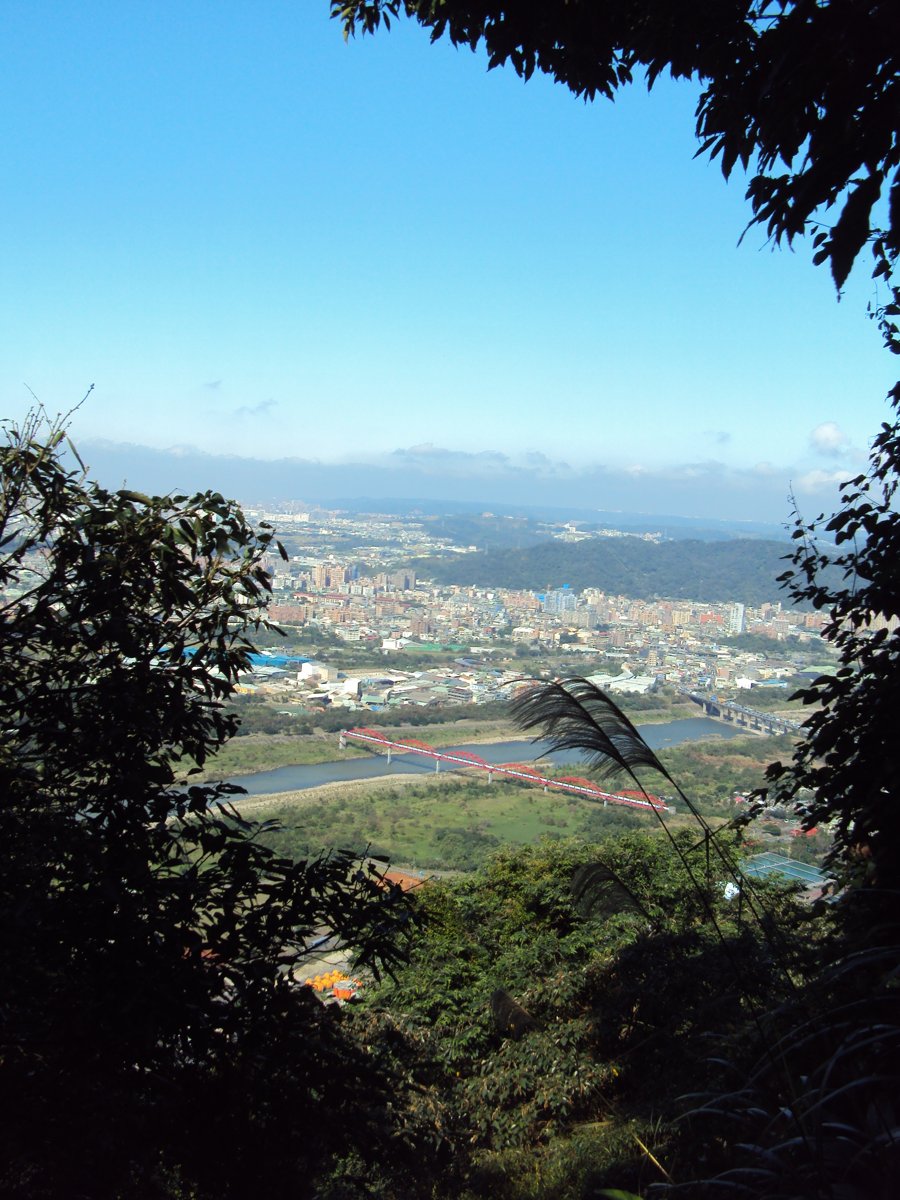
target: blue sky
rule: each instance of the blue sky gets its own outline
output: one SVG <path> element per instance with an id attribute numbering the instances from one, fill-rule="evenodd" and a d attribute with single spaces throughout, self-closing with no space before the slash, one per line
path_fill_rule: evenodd
<path id="1" fill-rule="evenodd" d="M 211 484 L 228 488 L 227 456 L 293 460 L 297 497 L 315 499 L 332 467 L 339 495 L 357 466 L 389 494 L 523 500 L 539 492 L 566 504 L 778 520 L 788 517 L 788 486 L 810 511 L 834 502 L 833 479 L 856 472 L 884 416 L 892 365 L 864 311 L 874 292 L 863 266 L 839 305 L 825 271 L 811 266 L 809 247 L 772 252 L 758 230 L 736 245 L 748 217 L 741 179 L 725 185 L 717 168 L 694 158 L 693 92 L 667 83 L 588 106 L 542 78 L 523 85 L 510 71 L 486 72 L 483 57 L 438 44 L 412 24 L 346 45 L 323 0 L 270 3 L 55 4 L 7 0 L 0 11 L 0 82 L 2 263 L 0 373 L 7 415 L 20 416 L 35 393 L 51 411 L 66 410 L 94 383 L 94 392 L 72 420 L 74 437 L 89 453 L 96 442 L 148 447 L 196 464 L 195 448 L 208 457 Z M 139 469 L 122 449 L 122 474 Z M 266 496 L 266 468 L 259 467 L 259 496 Z"/>

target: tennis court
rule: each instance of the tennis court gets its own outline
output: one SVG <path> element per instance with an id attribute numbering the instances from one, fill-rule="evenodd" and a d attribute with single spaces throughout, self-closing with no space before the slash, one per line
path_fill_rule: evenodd
<path id="1" fill-rule="evenodd" d="M 779 875 L 800 883 L 809 888 L 824 886 L 829 878 L 823 871 L 813 865 L 796 861 L 785 856 L 774 852 L 767 852 L 750 857 L 742 866 L 743 874 L 751 878 L 763 879 L 773 874 Z"/>

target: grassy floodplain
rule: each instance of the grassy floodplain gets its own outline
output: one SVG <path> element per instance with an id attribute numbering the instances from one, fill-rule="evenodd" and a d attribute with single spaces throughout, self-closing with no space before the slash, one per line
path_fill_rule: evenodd
<path id="1" fill-rule="evenodd" d="M 318 733 L 302 735 L 257 733 L 232 739 L 208 765 L 205 771 L 194 779 L 200 781 L 235 777 L 285 766 L 310 765 L 366 756 L 372 752 L 359 745 L 348 744 L 342 751 L 337 733 Z M 522 734 L 509 721 L 461 721 L 425 727 L 411 726 L 380 727 L 378 731 L 396 740 L 417 739 L 438 748 L 468 742 L 484 743 L 522 738 Z M 365 726 L 365 720 L 348 721 L 348 727 Z"/>
<path id="2" fill-rule="evenodd" d="M 457 774 L 426 780 L 421 775 L 392 777 L 382 780 L 328 785 L 302 792 L 259 798 L 241 804 L 241 809 L 256 820 L 277 820 L 282 828 L 266 837 L 280 852 L 302 857 L 329 845 L 386 855 L 396 864 L 442 870 L 473 870 L 498 846 L 531 844 L 544 837 L 595 836 L 603 830 L 624 829 L 657 823 L 654 816 L 541 790 L 533 786 L 484 781 Z"/>
<path id="3" fill-rule="evenodd" d="M 235 738 L 224 746 L 201 774 L 194 777 L 198 782 L 236 777 L 286 766 L 311 765 L 353 757 L 364 757 L 367 752 L 359 747 L 348 747 L 343 751 L 338 747 L 338 735 L 306 735 L 297 737 L 286 734 L 253 734 L 243 737 Z"/>
<path id="4" fill-rule="evenodd" d="M 580 837 L 588 840 L 632 828 L 656 828 L 658 818 L 651 813 L 542 790 L 535 786 L 496 781 L 490 785 L 482 775 L 466 771 L 435 776 L 398 775 L 378 780 L 328 784 L 323 787 L 238 801 L 242 811 L 258 820 L 276 820 L 281 827 L 266 837 L 280 852 L 302 856 L 331 845 L 386 855 L 396 864 L 435 870 L 471 870 L 500 845 L 529 845 L 543 838 Z M 663 752 L 662 757 L 686 791 L 706 815 L 721 820 L 733 815 L 732 794 L 760 784 L 768 761 L 786 754 L 790 740 L 754 737 L 694 743 Z M 675 827 L 693 821 L 679 802 L 676 814 L 666 820 Z M 648 777 L 648 788 L 658 786 Z"/>

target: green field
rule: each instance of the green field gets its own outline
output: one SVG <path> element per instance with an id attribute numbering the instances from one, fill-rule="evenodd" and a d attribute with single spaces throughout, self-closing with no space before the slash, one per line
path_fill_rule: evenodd
<path id="1" fill-rule="evenodd" d="M 494 849 L 503 844 L 529 844 L 545 836 L 556 837 L 582 836 L 589 840 L 613 830 L 656 826 L 656 817 L 631 810 L 541 791 L 533 786 L 446 777 L 436 780 L 337 787 L 310 799 L 299 793 L 289 801 L 274 797 L 263 806 L 254 805 L 253 818 L 280 821 L 281 829 L 265 836 L 267 841 L 281 852 L 300 858 L 330 845 L 389 856 L 393 862 L 416 867 L 450 870 L 473 869 Z"/>

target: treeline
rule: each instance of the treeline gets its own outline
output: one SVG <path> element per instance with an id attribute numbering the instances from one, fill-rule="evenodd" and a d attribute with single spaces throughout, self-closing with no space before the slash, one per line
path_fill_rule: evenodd
<path id="1" fill-rule="evenodd" d="M 506 719 L 510 715 L 506 700 L 479 704 L 442 705 L 431 707 L 408 706 L 380 710 L 351 711 L 344 708 L 322 711 L 300 712 L 293 714 L 254 697 L 239 697 L 232 700 L 229 709 L 238 715 L 240 722 L 236 735 L 289 733 L 299 735 L 306 735 L 318 732 L 330 733 L 357 726 L 395 727 L 400 726 L 428 726 L 469 719 L 484 721 Z"/>
<path id="2" fill-rule="evenodd" d="M 540 544 L 547 536 L 539 531 L 537 521 L 524 517 L 449 514 L 424 518 L 422 523 L 432 536 L 447 538 L 458 545 L 475 545 L 485 549 L 503 548 L 510 549 L 522 549 Z"/>
<path id="3" fill-rule="evenodd" d="M 559 587 L 565 582 L 578 591 L 590 587 L 643 600 L 662 597 L 691 599 L 704 602 L 740 601 L 754 606 L 782 596 L 777 578 L 785 569 L 785 544 L 771 541 L 739 539 L 713 543 L 687 540 L 657 544 L 633 538 L 602 538 L 574 544 L 549 541 L 524 549 L 493 549 L 460 556 L 421 558 L 414 563 L 418 573 L 439 583 L 537 590 Z"/>
<path id="4" fill-rule="evenodd" d="M 775 652 L 780 656 L 787 650 L 797 649 L 801 644 L 800 639 L 795 635 L 790 635 L 777 643 L 764 634 L 744 633 L 720 639 L 722 644 L 733 647 L 738 650 L 771 655 Z"/>
<path id="5" fill-rule="evenodd" d="M 492 721 L 509 719 L 509 704 L 505 699 L 481 703 L 437 705 L 422 707 L 412 705 L 374 710 L 349 710 L 342 708 L 324 710 L 291 712 L 257 696 L 238 696 L 232 698 L 228 709 L 239 717 L 238 737 L 254 734 L 284 734 L 307 735 L 319 732 L 332 733 L 355 726 L 389 727 L 442 725 L 465 720 Z M 673 699 L 671 695 L 625 695 L 617 698 L 621 708 L 639 720 L 642 713 L 664 711 L 672 707 Z"/>

